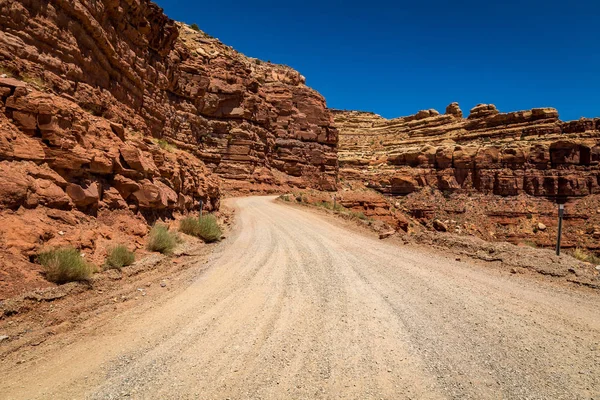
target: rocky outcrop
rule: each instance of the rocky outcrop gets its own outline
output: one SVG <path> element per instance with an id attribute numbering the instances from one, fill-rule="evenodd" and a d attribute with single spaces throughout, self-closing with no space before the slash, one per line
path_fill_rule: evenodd
<path id="1" fill-rule="evenodd" d="M 102 265 L 107 249 L 118 243 L 127 243 L 129 247 L 143 249 L 147 225 L 157 217 L 195 209 L 202 198 L 207 210 L 218 210 L 220 199 L 219 181 L 198 158 L 182 150 L 163 148 L 152 138 L 142 136 L 100 117 L 92 115 L 71 100 L 49 93 L 37 91 L 30 85 L 14 79 L 0 78 L 0 222 L 0 300 L 25 290 L 46 286 L 39 267 L 32 262 L 41 250 L 60 246 L 75 246 L 93 262 Z"/>
<path id="2" fill-rule="evenodd" d="M 278 190 L 290 186 L 334 190 L 337 176 L 337 133 L 323 97 L 305 85 L 305 78 L 289 67 L 276 65 L 246 57 L 204 33 L 170 20 L 159 7 L 148 0 L 74 0 L 70 1 L 20 0 L 0 0 L 0 220 L 10 222 L 0 226 L 0 299 L 24 289 L 40 287 L 42 279 L 34 256 L 44 248 L 68 245 L 78 248 L 95 263 L 102 264 L 107 247 L 119 243 L 133 244 L 141 251 L 148 224 L 159 218 L 196 209 L 201 199 L 207 211 L 218 210 L 222 191 Z"/>
<path id="3" fill-rule="evenodd" d="M 567 201 L 562 245 L 566 248 L 582 247 L 594 251 L 600 250 L 598 239 L 600 230 L 600 119 L 585 119 L 569 122 L 560 121 L 556 109 L 544 108 L 502 114 L 492 105 L 477 105 L 465 119 L 457 102 L 448 106 L 444 116 L 430 109 L 408 117 L 387 120 L 373 113 L 337 111 L 333 114 L 340 132 L 339 153 L 341 187 L 345 190 L 354 190 L 366 186 L 386 195 L 387 201 L 407 218 L 417 223 L 409 226 L 408 232 L 417 232 L 422 228 L 479 237 L 487 240 L 548 247 L 554 246 L 557 234 L 556 200 Z"/>
<path id="4" fill-rule="evenodd" d="M 94 116 L 99 116 L 127 130 L 165 141 L 187 151 L 201 160 L 232 187 L 244 187 L 250 184 L 289 185 L 330 190 L 334 188 L 337 171 L 337 133 L 323 97 L 306 86 L 304 77 L 289 67 L 276 65 L 249 58 L 203 33 L 168 19 L 159 7 L 147 0 L 55 1 L 25 0 L 0 0 L 0 65 L 5 71 L 73 101 Z M 26 131 L 34 128 L 34 121 L 16 113 L 15 117 Z"/>
<path id="5" fill-rule="evenodd" d="M 445 192 L 470 191 L 506 196 L 525 194 L 555 198 L 560 197 L 584 196 L 600 192 L 600 119 L 585 119 L 569 122 L 560 122 L 556 109 L 544 108 L 501 114 L 495 106 L 482 104 L 473 108 L 467 118 L 463 118 L 458 103 L 449 105 L 444 116 L 433 110 L 422 111 L 412 116 L 388 120 L 370 113 L 334 111 L 335 121 L 340 131 L 339 156 L 341 178 L 360 180 L 384 194 L 405 195 L 427 187 L 433 187 Z"/>
<path id="6" fill-rule="evenodd" d="M 219 208 L 219 185 L 217 180 L 198 159 L 184 151 L 167 151 L 150 138 L 145 138 L 125 130 L 122 126 L 89 114 L 73 101 L 55 95 L 34 90 L 13 79 L 0 78 L 0 88 L 8 89 L 0 99 L 0 179 L 1 209 L 34 208 L 38 206 L 59 209 L 80 209 L 92 212 L 98 208 L 127 209 L 134 211 L 186 211 L 195 207 L 201 198 L 210 210 Z"/>

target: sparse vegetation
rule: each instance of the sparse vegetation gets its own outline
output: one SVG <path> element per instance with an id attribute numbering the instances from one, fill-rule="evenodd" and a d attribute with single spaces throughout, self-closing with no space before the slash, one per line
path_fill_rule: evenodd
<path id="1" fill-rule="evenodd" d="M 8 77 L 14 77 L 14 74 L 12 70 L 6 67 L 0 66 L 0 75 L 5 75 Z"/>
<path id="2" fill-rule="evenodd" d="M 323 200 L 318 202 L 315 205 L 318 207 L 326 208 L 326 209 L 339 212 L 346 211 L 346 207 L 345 207 L 338 203 L 334 203 L 327 201 Z"/>
<path id="3" fill-rule="evenodd" d="M 600 257 L 599 257 L 592 253 L 584 249 L 578 247 L 572 252 L 572 256 L 577 259 L 584 262 L 588 262 L 594 264 L 600 265 Z"/>
<path id="4" fill-rule="evenodd" d="M 358 212 L 350 211 L 350 215 L 361 220 L 366 220 L 368 219 L 364 214 L 363 212 Z"/>
<path id="5" fill-rule="evenodd" d="M 314 204 L 318 207 L 320 207 L 325 208 L 331 210 L 333 209 L 333 204 L 327 201 L 320 201 Z"/>
<path id="6" fill-rule="evenodd" d="M 168 227 L 162 224 L 156 223 L 151 229 L 148 239 L 147 247 L 149 251 L 154 251 L 169 255 L 172 253 L 178 241 L 177 237 L 175 233 L 169 231 Z"/>
<path id="7" fill-rule="evenodd" d="M 209 243 L 220 240 L 222 232 L 214 215 L 208 214 L 198 217 L 200 218 L 188 217 L 180 221 L 180 231 L 189 235 L 198 237 Z"/>
<path id="8" fill-rule="evenodd" d="M 281 195 L 280 198 L 282 201 L 289 202 L 291 201 L 290 196 L 289 194 L 283 194 L 285 195 Z"/>
<path id="9" fill-rule="evenodd" d="M 38 262 L 44 267 L 46 279 L 57 284 L 62 284 L 75 281 L 84 281 L 89 279 L 94 271 L 94 267 L 85 260 L 77 249 L 71 248 L 62 248 L 48 251 L 38 254 Z"/>
<path id="10" fill-rule="evenodd" d="M 538 244 L 533 241 L 527 240 L 522 242 L 523 245 L 533 248 L 538 248 Z"/>
<path id="11" fill-rule="evenodd" d="M 172 152 L 176 150 L 177 148 L 177 146 L 173 144 L 170 143 L 164 139 L 152 139 L 155 144 L 156 144 L 164 150 L 170 152 Z"/>
<path id="12" fill-rule="evenodd" d="M 135 259 L 134 253 L 128 250 L 126 246 L 122 245 L 118 245 L 113 248 L 109 250 L 105 263 L 105 269 L 120 269 L 123 267 L 128 266 L 134 263 Z"/>
<path id="13" fill-rule="evenodd" d="M 190 25 L 190 28 L 195 31 L 199 32 L 200 30 L 199 26 L 195 23 L 194 23 Z"/>
<path id="14" fill-rule="evenodd" d="M 23 81 L 32 85 L 36 87 L 37 89 L 42 90 L 46 88 L 46 85 L 43 79 L 39 77 L 30 75 L 23 75 L 22 79 Z"/>

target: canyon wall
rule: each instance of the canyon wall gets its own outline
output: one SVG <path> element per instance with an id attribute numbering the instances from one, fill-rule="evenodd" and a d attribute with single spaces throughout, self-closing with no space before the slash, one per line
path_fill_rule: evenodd
<path id="1" fill-rule="evenodd" d="M 337 174 L 337 133 L 323 97 L 305 85 L 305 78 L 291 68 L 249 58 L 200 31 L 170 20 L 159 7 L 147 0 L 0 0 L 0 222 L 0 299 L 23 290 L 48 285 L 35 262 L 37 254 L 44 249 L 73 246 L 98 266 L 102 264 L 108 248 L 120 243 L 143 252 L 149 224 L 160 218 L 197 209 L 201 199 L 207 211 L 218 211 L 223 190 L 241 192 L 283 190 L 289 186 L 333 190 Z"/>
<path id="2" fill-rule="evenodd" d="M 458 104 L 452 103 L 443 115 L 434 110 L 422 111 L 412 116 L 388 120 L 371 113 L 334 111 L 335 121 L 340 131 L 339 158 L 341 178 L 364 180 L 369 187 L 386 194 L 405 195 L 425 187 L 433 187 L 445 191 L 474 191 L 502 196 L 511 196 L 523 193 L 534 196 L 553 197 L 584 196 L 600 192 L 600 119 L 585 119 L 569 122 L 560 122 L 556 109 L 544 108 L 502 114 L 492 105 L 479 105 L 472 109 L 468 117 L 464 118 Z"/>
<path id="3" fill-rule="evenodd" d="M 570 122 L 561 122 L 555 109 L 543 108 L 501 114 L 493 105 L 477 105 L 465 119 L 457 103 L 450 104 L 443 115 L 434 110 L 424 110 L 412 116 L 388 120 L 372 113 L 352 111 L 333 111 L 340 135 L 339 154 L 341 187 L 346 189 L 369 188 L 387 196 L 391 215 L 395 215 L 404 230 L 407 225 L 405 216 L 416 222 L 415 230 L 421 227 L 477 236 L 487 240 L 498 240 L 547 247 L 554 246 L 557 233 L 556 201 L 567 201 L 563 234 L 563 246 L 569 248 L 580 247 L 600 251 L 600 119 L 582 119 Z"/>
<path id="4" fill-rule="evenodd" d="M 323 97 L 306 86 L 304 77 L 289 67 L 275 65 L 246 57 L 204 33 L 170 20 L 159 7 L 147 0 L 60 1 L 20 0 L 0 0 L 0 67 L 11 74 L 37 84 L 45 91 L 57 94 L 76 103 L 91 114 L 124 126 L 126 130 L 165 141 L 196 156 L 233 187 L 253 185 L 291 185 L 329 190 L 334 188 L 337 171 L 337 133 Z"/>

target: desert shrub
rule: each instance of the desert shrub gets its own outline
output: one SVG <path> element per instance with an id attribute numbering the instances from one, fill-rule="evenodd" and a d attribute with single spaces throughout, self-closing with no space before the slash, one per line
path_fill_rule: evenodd
<path id="1" fill-rule="evenodd" d="M 193 217 L 187 217 L 180 221 L 179 231 L 192 236 L 198 236 L 199 228 L 199 220 Z"/>
<path id="2" fill-rule="evenodd" d="M 128 266 L 134 263 L 135 259 L 134 253 L 128 250 L 126 246 L 122 245 L 118 245 L 113 248 L 109 250 L 107 257 L 105 261 L 105 269 L 120 269 L 125 266 Z"/>
<path id="3" fill-rule="evenodd" d="M 283 194 L 285 195 L 281 195 L 280 198 L 281 200 L 286 202 L 290 202 L 290 196 L 287 194 Z"/>
<path id="4" fill-rule="evenodd" d="M 333 204 L 327 201 L 320 201 L 316 203 L 316 206 L 324 208 L 331 210 L 333 208 Z"/>
<path id="5" fill-rule="evenodd" d="M 600 264 L 600 257 L 599 257 L 592 253 L 581 248 L 577 247 L 572 253 L 572 256 L 577 259 L 584 262 L 588 262 L 594 264 Z"/>
<path id="6" fill-rule="evenodd" d="M 43 79 L 39 77 L 31 75 L 24 75 L 22 78 L 23 81 L 27 83 L 31 84 L 36 87 L 36 88 L 41 90 L 46 88 L 46 85 Z"/>
<path id="7" fill-rule="evenodd" d="M 190 28 L 197 32 L 201 30 L 200 29 L 199 26 L 195 23 L 194 23 L 190 25 Z"/>
<path id="8" fill-rule="evenodd" d="M 212 242 L 220 240 L 222 233 L 221 229 L 218 224 L 216 219 L 213 214 L 209 214 L 199 217 L 199 235 L 204 241 L 208 242 Z"/>
<path id="9" fill-rule="evenodd" d="M 0 75 L 4 74 L 11 78 L 14 77 L 14 72 L 10 69 L 7 67 L 0 66 Z"/>
<path id="10" fill-rule="evenodd" d="M 76 281 L 83 281 L 89 279 L 93 273 L 94 267 L 83 259 L 79 251 L 73 248 L 62 248 L 48 251 L 38 254 L 38 262 L 44 267 L 46 279 L 59 284 Z"/>
<path id="11" fill-rule="evenodd" d="M 178 241 L 176 234 L 170 232 L 166 226 L 158 223 L 153 225 L 150 232 L 148 239 L 147 246 L 148 250 L 153 251 L 159 252 L 163 254 L 171 254 L 176 245 Z"/>
<path id="12" fill-rule="evenodd" d="M 343 212 L 347 210 L 345 207 L 340 204 L 336 202 L 332 208 L 334 211 L 339 212 Z"/>
<path id="13" fill-rule="evenodd" d="M 163 139 L 153 139 L 154 144 L 155 143 L 164 150 L 169 152 L 173 152 L 177 147 L 176 145 L 172 144 L 167 141 Z"/>
<path id="14" fill-rule="evenodd" d="M 180 231 L 190 235 L 198 237 L 209 243 L 220 240 L 222 233 L 222 231 L 217 222 L 216 218 L 212 214 L 209 214 L 198 217 L 200 218 L 187 217 L 180 222 Z"/>
<path id="15" fill-rule="evenodd" d="M 350 213 L 352 216 L 361 220 L 367 220 L 367 218 L 364 214 L 363 212 L 357 212 L 351 211 Z"/>
<path id="16" fill-rule="evenodd" d="M 538 246 L 536 242 L 528 240 L 526 240 L 521 243 L 524 245 L 533 248 L 538 248 Z"/>

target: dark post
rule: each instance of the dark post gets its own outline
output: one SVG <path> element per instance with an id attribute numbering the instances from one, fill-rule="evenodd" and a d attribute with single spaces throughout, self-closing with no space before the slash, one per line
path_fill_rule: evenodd
<path id="1" fill-rule="evenodd" d="M 203 201 L 204 200 L 200 199 L 199 204 L 200 212 L 200 216 L 202 216 L 203 208 Z"/>
<path id="2" fill-rule="evenodd" d="M 556 256 L 560 256 L 561 239 L 562 231 L 562 225 L 564 213 L 564 204 L 559 204 L 559 213 L 558 232 L 557 237 L 556 252 Z"/>

